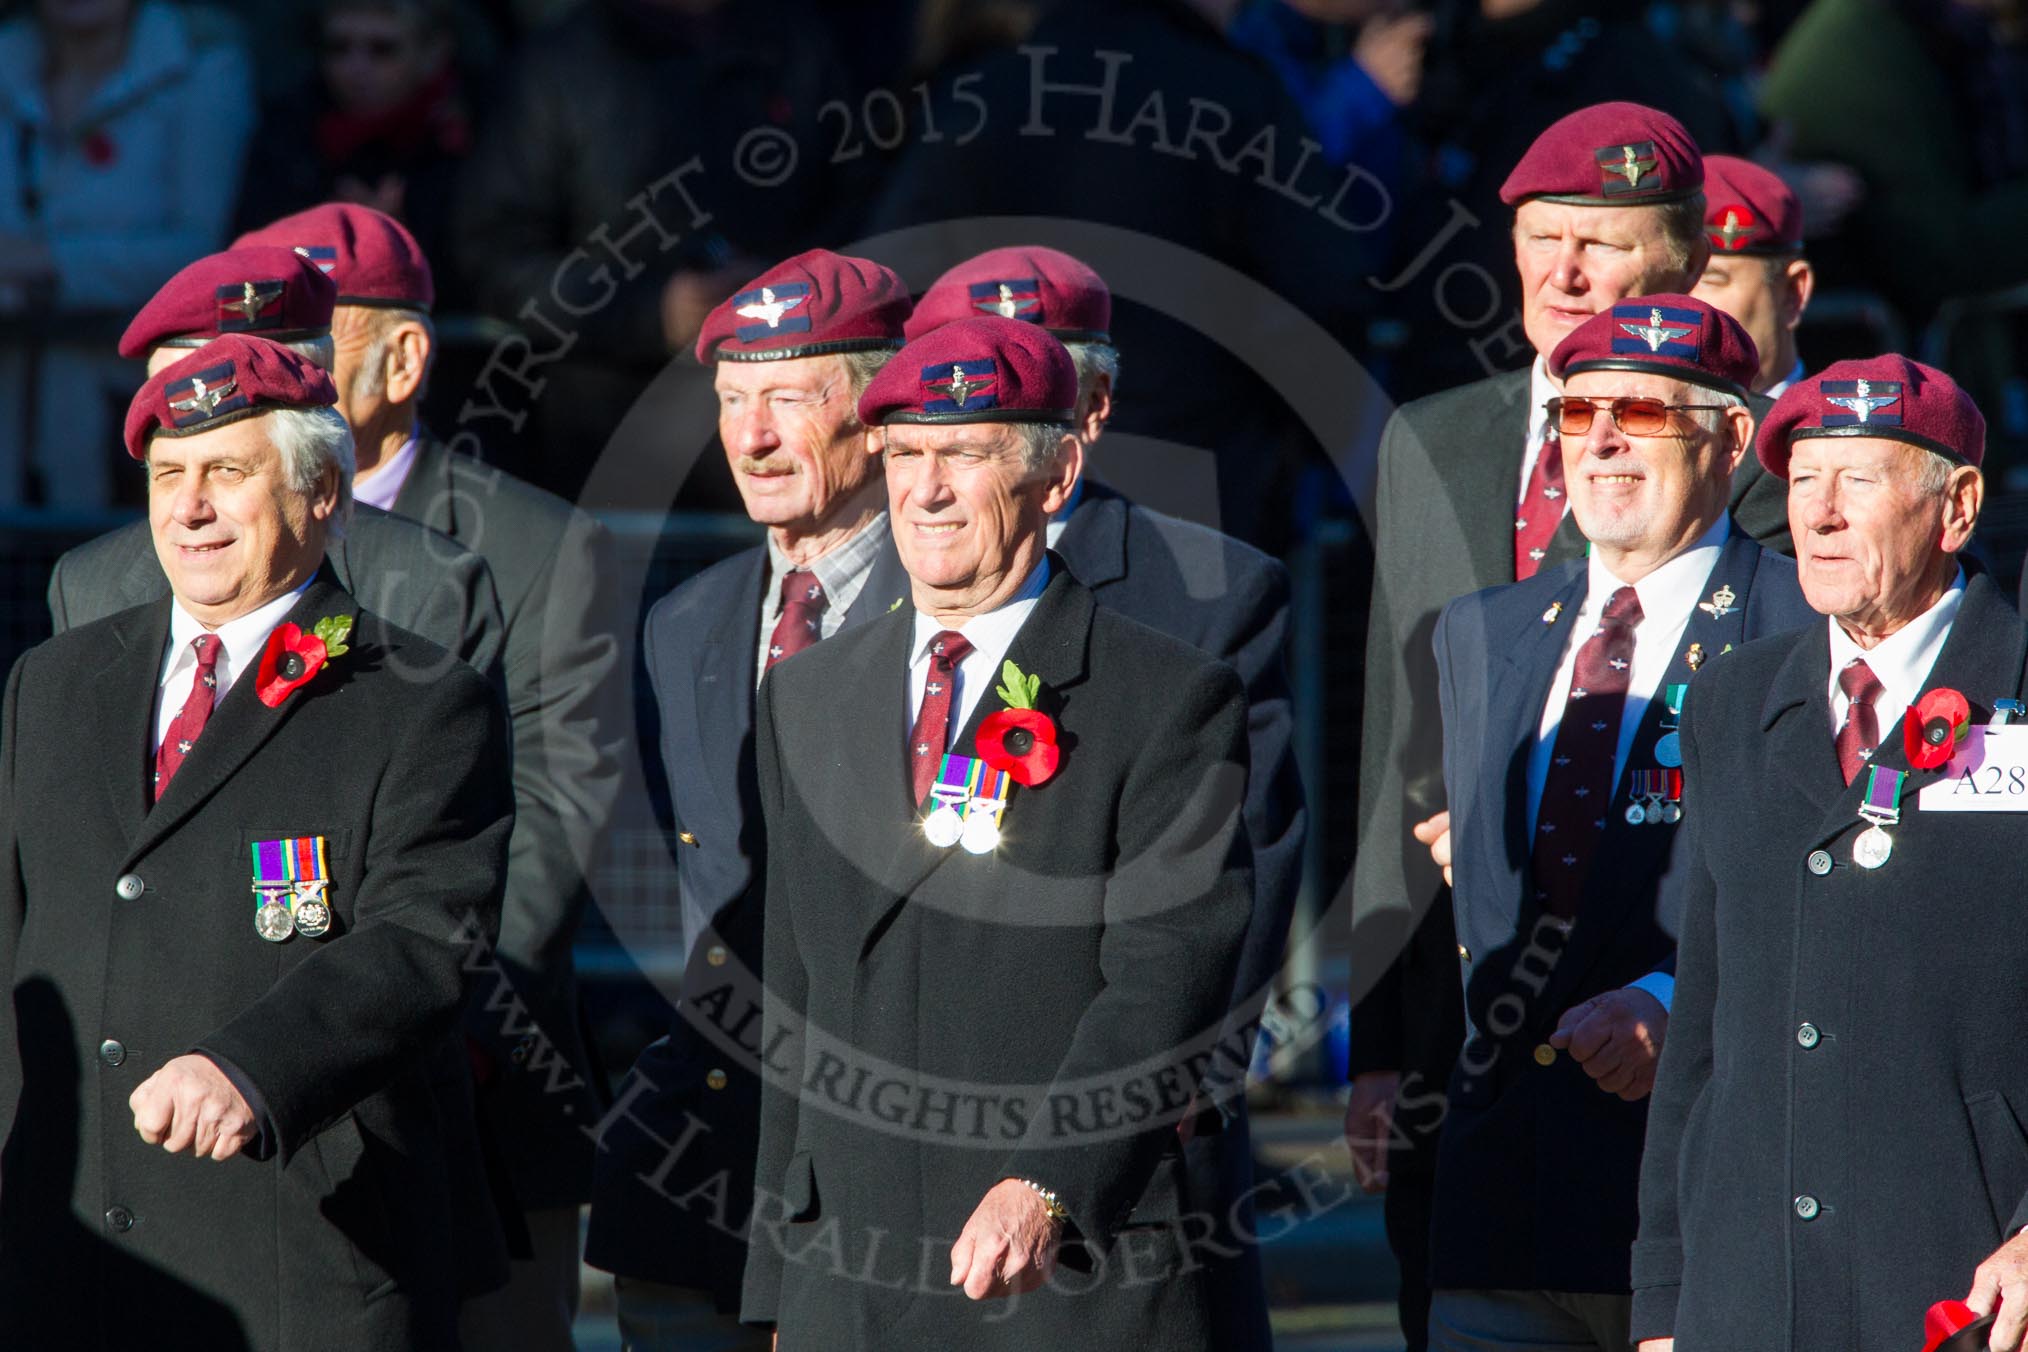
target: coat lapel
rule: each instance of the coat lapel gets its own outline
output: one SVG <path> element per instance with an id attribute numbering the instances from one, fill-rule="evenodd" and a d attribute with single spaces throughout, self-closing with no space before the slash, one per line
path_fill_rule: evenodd
<path id="1" fill-rule="evenodd" d="M 873 563 L 867 579 L 841 623 L 840 633 L 907 607 L 912 584 L 901 562 L 890 530 Z"/>
<path id="2" fill-rule="evenodd" d="M 2028 634 L 2010 603 L 1987 575 L 1968 577 L 1963 599 L 1944 644 L 1918 693 L 1946 687 L 1963 693 L 1971 707 L 1970 720 L 1975 727 L 1990 721 L 1994 698 L 2014 697 L 2021 688 L 2024 658 L 2028 656 Z M 1829 647 L 1827 630 L 1819 625 L 1815 677 L 1817 700 L 1815 727 L 1830 758 L 1832 790 L 1816 843 L 1835 838 L 1856 822 L 1868 776 L 1863 771 L 1845 786 L 1835 764 L 1834 736 L 1829 732 Z M 1880 710 L 1881 742 L 1869 764 L 1907 772 L 1898 797 L 1905 813 L 1913 795 L 1942 776 L 1943 768 L 1912 770 L 1903 740 L 1906 711 L 1890 711 Z"/>
<path id="3" fill-rule="evenodd" d="M 697 685 L 695 689 L 696 745 L 715 749 L 702 759 L 721 803 L 740 802 L 740 776 L 747 738 L 753 724 L 758 654 L 758 619 L 767 566 L 766 547 L 756 550 L 729 603 L 719 607 L 713 627 L 700 644 Z"/>
<path id="4" fill-rule="evenodd" d="M 1454 429 L 1440 429 L 1443 445 L 1424 448 L 1434 468 L 1452 486 L 1447 499 L 1457 518 L 1475 575 L 1491 583 L 1516 581 L 1513 554 L 1515 508 L 1518 504 L 1520 456 L 1527 439 L 1529 371 L 1524 369 L 1487 385 L 1488 398 Z"/>
<path id="5" fill-rule="evenodd" d="M 1085 680 L 1091 623 L 1096 604 L 1088 590 L 1076 583 L 1062 559 L 1056 558 L 1051 579 L 1010 646 L 1005 658 L 1042 681 L 1041 709 L 1053 717 L 1059 714 L 1062 695 Z M 868 943 L 881 932 L 888 917 L 917 891 L 937 868 L 962 852 L 932 847 L 916 823 L 918 804 L 908 801 L 911 786 L 899 736 L 900 723 L 868 718 L 857 722 L 878 725 L 887 732 L 888 758 L 896 767 L 900 793 L 908 812 L 882 897 L 867 921 Z M 977 732 L 984 719 L 1005 706 L 992 690 L 1001 682 L 998 670 L 966 675 L 988 686 L 950 746 L 954 752 L 975 757 Z M 1059 775 L 1075 773 L 1075 748 L 1066 746 Z M 1010 815 L 1019 813 L 1022 796 L 1032 791 L 1016 787 L 1007 809 Z M 898 660 L 905 673 L 909 654 L 905 645 Z M 913 638 L 912 610 L 904 642 Z"/>
<path id="6" fill-rule="evenodd" d="M 141 822 L 122 867 L 130 865 L 190 815 L 233 775 L 305 701 L 317 698 L 319 684 L 343 677 L 345 663 L 353 659 L 350 654 L 335 660 L 330 669 L 290 694 L 278 708 L 270 708 L 256 695 L 257 667 L 252 664 L 235 678 L 232 688 L 221 700 L 174 780 Z M 327 568 L 316 578 L 284 619 L 308 630 L 319 618 L 342 615 L 356 618 L 359 609 L 353 599 L 338 587 Z M 165 604 L 162 623 L 166 637 L 167 609 Z"/>
<path id="7" fill-rule="evenodd" d="M 170 599 L 164 597 L 143 609 L 132 610 L 114 622 L 113 631 L 120 646 L 118 654 L 94 678 L 90 691 L 95 714 L 91 724 L 106 734 L 84 739 L 101 759 L 97 778 L 106 789 L 122 839 L 132 843 L 149 811 L 148 788 L 156 746 L 153 731 L 157 691 L 170 628 Z"/>

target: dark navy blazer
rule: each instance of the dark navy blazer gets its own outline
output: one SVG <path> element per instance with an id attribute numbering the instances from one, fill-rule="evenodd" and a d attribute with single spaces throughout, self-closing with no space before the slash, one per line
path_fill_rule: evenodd
<path id="1" fill-rule="evenodd" d="M 1476 593 L 1447 605 L 1434 634 L 1443 718 L 1446 791 L 1452 814 L 1455 914 L 1466 995 L 1467 1040 L 1451 1077 L 1451 1110 L 1440 1136 L 1433 1252 L 1436 1286 L 1624 1293 L 1637 1221 L 1636 1194 L 1646 1107 L 1603 1092 L 1567 1054 L 1540 1052 L 1563 1012 L 1589 998 L 1673 967 L 1682 881 L 1675 855 L 1681 825 L 1627 823 L 1632 775 L 1658 766 L 1655 750 L 1670 715 L 1659 689 L 1648 704 L 1612 798 L 1601 806 L 1607 821 L 1576 923 L 1566 933 L 1530 899 L 1526 776 L 1543 709 L 1588 589 L 1588 564 L 1580 558 L 1525 581 Z M 1694 704 L 1699 676 L 1751 638 L 1791 630 L 1818 618 L 1802 598 L 1794 565 L 1735 529 L 1700 589 L 1705 600 L 1729 586 L 1732 606 L 1694 609 L 1661 684 L 1687 684 Z M 1701 805 L 1685 797 L 1686 820 L 1696 818 Z"/>

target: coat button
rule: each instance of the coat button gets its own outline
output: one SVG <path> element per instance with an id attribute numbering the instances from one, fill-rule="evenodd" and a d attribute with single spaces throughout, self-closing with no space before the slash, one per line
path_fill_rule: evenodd
<path id="1" fill-rule="evenodd" d="M 725 1088 L 728 1082 L 728 1078 L 724 1070 L 714 1068 L 705 1076 L 708 1087 L 714 1090 L 721 1090 Z"/>
<path id="2" fill-rule="evenodd" d="M 117 880 L 115 889 L 118 897 L 126 901 L 136 901 L 143 893 L 145 885 L 142 879 L 136 874 L 126 874 Z"/>
<path id="3" fill-rule="evenodd" d="M 706 960 L 710 966 L 723 966 L 727 960 L 728 954 L 726 948 L 720 945 L 714 945 L 707 951 Z"/>
<path id="4" fill-rule="evenodd" d="M 1533 1051 L 1533 1059 L 1539 1066 L 1547 1067 L 1553 1064 L 1558 1056 L 1556 1050 L 1546 1043 L 1536 1045 Z"/>
<path id="5" fill-rule="evenodd" d="M 132 1229 L 136 1218 L 129 1209 L 123 1206 L 116 1205 L 105 1211 L 105 1219 L 108 1226 L 115 1231 L 123 1233 Z"/>
<path id="6" fill-rule="evenodd" d="M 1796 1041 L 1804 1049 L 1812 1049 L 1819 1043 L 1821 1036 L 1819 1029 L 1813 1023 L 1803 1022 L 1796 1031 Z"/>
<path id="7" fill-rule="evenodd" d="M 101 1042 L 99 1054 L 105 1065 L 112 1067 L 119 1067 L 126 1058 L 126 1049 L 122 1043 L 113 1039 L 107 1039 Z"/>
<path id="8" fill-rule="evenodd" d="M 1808 870 L 1814 875 L 1821 877 L 1831 872 L 1833 865 L 1832 857 L 1826 850 L 1818 849 L 1809 854 L 1806 862 Z"/>
<path id="9" fill-rule="evenodd" d="M 1799 1218 L 1806 1222 L 1815 1219 L 1820 1213 L 1820 1202 L 1815 1198 L 1808 1195 L 1800 1195 L 1794 1201 L 1794 1211 Z"/>

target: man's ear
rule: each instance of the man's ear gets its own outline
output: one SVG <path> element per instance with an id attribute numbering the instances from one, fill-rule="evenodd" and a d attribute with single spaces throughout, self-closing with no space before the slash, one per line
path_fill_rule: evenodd
<path id="1" fill-rule="evenodd" d="M 1087 446 L 1102 436 L 1104 427 L 1111 415 L 1113 403 L 1111 376 L 1100 372 L 1093 380 L 1090 390 L 1082 397 L 1075 417 L 1074 430 Z"/>
<path id="2" fill-rule="evenodd" d="M 1959 466 L 1952 473 L 1945 490 L 1941 545 L 1946 552 L 1955 553 L 1963 549 L 1971 537 L 1983 505 L 1984 481 L 1980 470 L 1971 466 Z"/>
<path id="3" fill-rule="evenodd" d="M 410 321 L 399 324 L 386 350 L 385 390 L 389 402 L 399 405 L 411 403 L 419 397 L 429 368 L 432 346 L 428 331 L 421 324 Z"/>
<path id="4" fill-rule="evenodd" d="M 1069 502 L 1082 472 L 1083 464 L 1083 443 L 1077 435 L 1067 434 L 1060 439 L 1056 452 L 1045 472 L 1046 483 L 1043 505 L 1045 515 L 1052 516 Z"/>
<path id="5" fill-rule="evenodd" d="M 1787 262 L 1779 291 L 1780 315 L 1784 327 L 1789 330 L 1796 330 L 1814 292 L 1815 280 L 1813 267 L 1806 259 L 1798 257 Z"/>

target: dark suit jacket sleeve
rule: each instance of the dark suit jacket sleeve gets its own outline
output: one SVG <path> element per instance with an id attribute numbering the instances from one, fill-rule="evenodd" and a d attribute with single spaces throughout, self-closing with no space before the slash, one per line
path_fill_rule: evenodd
<path id="1" fill-rule="evenodd" d="M 1395 597 L 1415 596 L 1419 552 L 1414 541 L 1390 534 L 1386 523 L 1404 519 L 1401 487 L 1395 481 L 1400 439 L 1416 435 L 1399 413 L 1389 420 L 1380 445 L 1374 512 L 1377 525 L 1375 571 L 1365 655 L 1365 677 L 1352 940 L 1354 995 L 1360 997 L 1350 1022 L 1349 1073 L 1405 1069 L 1402 961 L 1418 919 L 1441 888 L 1441 874 L 1410 832 L 1412 825 L 1443 808 L 1440 737 L 1431 697 L 1436 689 L 1435 663 L 1429 644 L 1402 630 L 1413 618 L 1397 612 Z M 1359 989 L 1367 980 L 1374 983 L 1362 997 Z"/>
<path id="2" fill-rule="evenodd" d="M 555 994 L 544 982 L 570 970 L 571 950 L 589 891 L 586 874 L 620 789 L 623 722 L 617 703 L 623 691 L 620 643 L 610 593 L 612 539 L 604 527 L 575 512 L 546 567 L 529 591 L 503 658 L 513 734 L 513 780 L 517 815 L 510 845 L 509 885 L 503 902 L 498 952 L 523 1000 L 535 1009 L 553 1008 Z"/>
<path id="3" fill-rule="evenodd" d="M 1238 612 L 1243 618 L 1222 650 L 1245 684 L 1248 702 L 1249 781 L 1245 817 L 1253 854 L 1256 900 L 1234 984 L 1235 995 L 1247 1002 L 1263 995 L 1280 970 L 1300 883 L 1307 817 L 1302 786 L 1293 752 L 1293 714 L 1285 656 L 1289 606 L 1289 583 L 1286 569 L 1276 562 L 1259 572 L 1259 584 Z"/>
<path id="4" fill-rule="evenodd" d="M 1698 815 L 1692 813 L 1677 848 L 1689 861 L 1683 897 L 1682 929 L 1677 946 L 1676 983 L 1666 1039 L 1650 1108 L 1640 1187 L 1640 1230 L 1632 1255 L 1633 1310 L 1632 1333 L 1635 1340 L 1672 1337 L 1683 1263 L 1679 1210 L 1683 1136 L 1692 1109 L 1711 1081 L 1713 1062 L 1713 1012 L 1719 973 L 1715 917 L 1716 890 L 1698 839 Z M 1709 698 L 1690 702 L 1685 708 L 1680 731 L 1685 762 L 1685 799 L 1694 804 L 1709 790 L 1694 735 L 1699 710 L 1711 706 Z"/>
<path id="5" fill-rule="evenodd" d="M 761 1115 L 755 1177 L 755 1195 L 740 1314 L 745 1323 L 774 1324 L 784 1264 L 781 1200 L 798 1128 L 798 1083 L 781 1084 L 764 1065 Z M 790 1030 L 778 1064 L 800 1067 L 803 1057 L 801 1035 L 806 1013 L 807 978 L 794 933 L 790 908 L 779 882 L 789 872 L 771 861 L 764 916 L 763 971 L 764 988 L 762 1046 L 774 1050 L 780 1029 Z M 770 856 L 782 848 L 784 799 L 772 708 L 773 682 L 763 680 L 757 700 L 756 770 Z"/>
<path id="6" fill-rule="evenodd" d="M 1765 472 L 1750 445 L 1736 474 L 1731 509 L 1735 524 L 1769 550 L 1793 557 L 1794 545 L 1788 523 L 1787 504 L 1788 480 Z"/>
<path id="7" fill-rule="evenodd" d="M 398 748 L 375 787 L 365 875 L 358 880 L 352 928 L 326 942 L 196 1049 L 231 1061 L 257 1085 L 269 1109 L 281 1162 L 324 1126 L 387 1082 L 403 1063 L 452 1026 L 463 997 L 464 937 L 476 931 L 490 939 L 496 928 L 512 805 L 508 795 L 506 730 L 497 701 L 479 675 L 461 667 L 409 691 L 411 716 L 399 726 L 358 729 L 360 738 L 387 738 Z"/>
<path id="8" fill-rule="evenodd" d="M 466 551 L 447 561 L 432 561 L 427 571 L 436 578 L 409 629 L 427 635 L 446 635 L 445 645 L 474 669 L 498 682 L 505 627 L 494 579 L 482 556 Z M 458 635 L 455 647 L 447 641 L 450 635 Z"/>
<path id="9" fill-rule="evenodd" d="M 1185 1064 L 1194 1041 L 1213 1037 L 1224 1015 L 1252 904 L 1253 882 L 1243 821 L 1246 705 L 1238 677 L 1221 663 L 1198 668 L 1125 780 L 1119 811 L 1117 865 L 1107 884 L 1099 962 L 1104 989 L 1085 1009 L 1052 1083 L 1113 1082 L 1150 1064 Z M 1090 1140 L 1063 1141 L 1048 1110 L 1040 1110 L 999 1174 L 1033 1181 L 1056 1192 L 1081 1236 L 1103 1249 L 1145 1189 L 1162 1149 L 1175 1139 L 1175 1123 L 1156 1115 L 1147 1130 Z M 1184 1071 L 1186 1084 L 1200 1079 L 1203 1056 Z"/>

